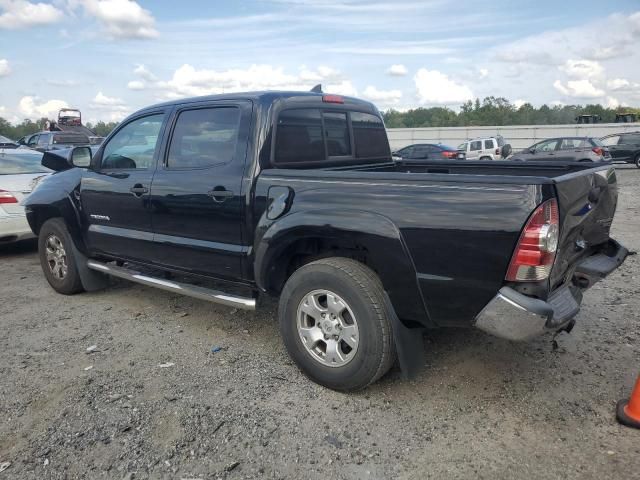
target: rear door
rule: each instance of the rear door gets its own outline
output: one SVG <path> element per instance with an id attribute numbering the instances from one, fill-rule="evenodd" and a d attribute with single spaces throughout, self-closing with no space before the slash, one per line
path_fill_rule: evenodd
<path id="1" fill-rule="evenodd" d="M 615 170 L 612 166 L 592 168 L 558 177 L 554 181 L 559 206 L 560 222 L 560 236 L 557 255 L 551 278 L 552 287 L 558 286 L 576 263 L 578 259 L 591 253 L 594 247 L 605 242 L 609 239 L 610 229 L 616 207 L 618 190 Z"/>
<path id="2" fill-rule="evenodd" d="M 95 253 L 101 253 L 120 258 L 150 262 L 153 257 L 153 234 L 151 226 L 150 190 L 159 152 L 164 122 L 167 111 L 159 110 L 140 115 L 122 124 L 100 149 L 92 161 L 92 167 L 83 174 L 80 196 L 86 223 L 85 240 L 90 250 Z"/>
<path id="3" fill-rule="evenodd" d="M 242 182 L 251 123 L 252 103 L 248 101 L 218 101 L 214 102 L 181 105 L 172 116 L 168 147 L 154 178 L 151 190 L 152 219 L 154 234 L 154 263 L 175 269 L 231 280 L 242 279 L 241 263 L 249 250 L 242 237 L 245 202 Z"/>

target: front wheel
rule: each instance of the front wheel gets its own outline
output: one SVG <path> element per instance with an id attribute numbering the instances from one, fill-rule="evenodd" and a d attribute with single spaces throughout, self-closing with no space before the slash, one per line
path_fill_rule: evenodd
<path id="1" fill-rule="evenodd" d="M 635 159 L 635 160 L 634 164 L 635 162 L 636 167 L 640 169 L 640 154 L 638 154 Z"/>
<path id="2" fill-rule="evenodd" d="M 51 287 L 59 293 L 69 295 L 84 291 L 73 253 L 72 239 L 63 220 L 59 218 L 53 218 L 46 221 L 40 229 L 38 240 L 38 248 L 41 266 L 45 276 Z"/>
<path id="3" fill-rule="evenodd" d="M 343 391 L 351 391 L 361 389 L 376 381 L 389 370 L 395 359 L 395 349 L 389 313 L 385 304 L 382 284 L 376 274 L 363 264 L 350 259 L 334 257 L 319 260 L 303 266 L 288 279 L 281 294 L 279 309 L 280 331 L 289 354 L 301 370 L 315 382 L 332 389 Z"/>

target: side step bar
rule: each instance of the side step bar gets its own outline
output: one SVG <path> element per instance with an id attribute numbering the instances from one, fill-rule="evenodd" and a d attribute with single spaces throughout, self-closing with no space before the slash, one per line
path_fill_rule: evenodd
<path id="1" fill-rule="evenodd" d="M 134 282 L 172 292 L 245 310 L 255 310 L 256 302 L 255 298 L 240 297 L 227 294 L 219 291 L 179 282 L 159 278 L 146 275 L 131 269 L 107 264 L 90 259 L 87 263 L 87 267 L 93 270 Z"/>

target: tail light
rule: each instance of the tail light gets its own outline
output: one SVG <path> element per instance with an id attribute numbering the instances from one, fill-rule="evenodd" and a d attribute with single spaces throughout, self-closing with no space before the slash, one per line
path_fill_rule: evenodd
<path id="1" fill-rule="evenodd" d="M 344 100 L 342 96 L 337 95 L 327 94 L 328 95 L 323 95 L 322 100 L 323 102 L 328 103 L 344 104 Z"/>
<path id="2" fill-rule="evenodd" d="M 596 147 L 592 148 L 592 151 L 598 155 L 599 156 L 604 156 L 604 149 L 600 147 Z"/>
<path id="3" fill-rule="evenodd" d="M 18 201 L 16 197 L 10 192 L 4 190 L 0 190 L 0 204 L 11 204 L 18 203 Z"/>
<path id="4" fill-rule="evenodd" d="M 448 159 L 452 159 L 457 158 L 457 152 L 449 151 L 442 151 L 442 155 L 446 158 Z"/>
<path id="5" fill-rule="evenodd" d="M 498 147 L 495 151 L 495 155 L 498 156 L 500 155 L 500 150 Z"/>
<path id="6" fill-rule="evenodd" d="M 506 277 L 507 281 L 538 281 L 547 279 L 555 259 L 559 236 L 559 220 L 558 205 L 556 199 L 551 199 L 538 206 L 527 222 L 521 234 L 509 266 Z"/>

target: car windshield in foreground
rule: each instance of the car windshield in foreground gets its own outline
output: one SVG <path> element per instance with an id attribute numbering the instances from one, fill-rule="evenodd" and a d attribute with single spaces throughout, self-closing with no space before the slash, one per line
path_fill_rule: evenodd
<path id="1" fill-rule="evenodd" d="M 42 155 L 40 152 L 26 152 L 18 154 L 4 152 L 0 152 L 0 175 L 32 174 L 39 173 L 50 173 L 51 170 L 41 165 Z"/>

